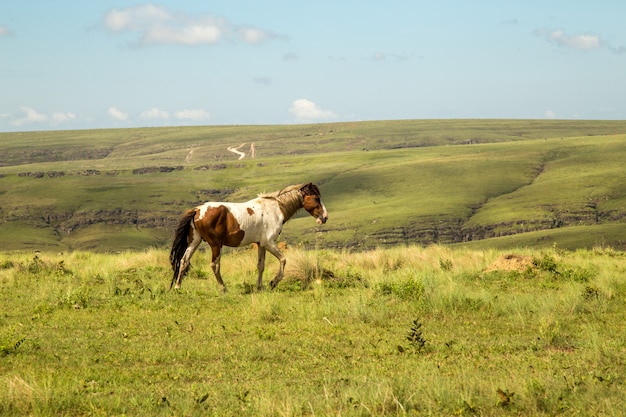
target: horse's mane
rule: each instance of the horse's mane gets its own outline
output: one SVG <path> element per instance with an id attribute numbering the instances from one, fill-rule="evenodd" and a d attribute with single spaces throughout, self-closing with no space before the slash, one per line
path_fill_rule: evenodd
<path id="1" fill-rule="evenodd" d="M 284 217 L 285 222 L 291 218 L 303 205 L 303 197 L 301 191 L 306 184 L 296 184 L 287 187 L 281 190 L 269 193 L 263 193 L 258 195 L 259 198 L 273 199 L 277 201 Z"/>

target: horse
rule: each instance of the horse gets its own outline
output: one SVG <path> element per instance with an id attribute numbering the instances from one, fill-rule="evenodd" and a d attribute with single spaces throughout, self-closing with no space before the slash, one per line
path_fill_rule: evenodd
<path id="1" fill-rule="evenodd" d="M 253 243 L 258 244 L 257 281 L 257 290 L 263 290 L 262 278 L 265 266 L 265 256 L 268 251 L 279 260 L 279 271 L 269 285 L 273 290 L 283 278 L 286 258 L 277 246 L 276 241 L 285 223 L 302 207 L 321 225 L 327 223 L 328 213 L 322 201 L 319 188 L 312 183 L 291 185 L 277 192 L 260 194 L 256 198 L 242 203 L 220 202 L 207 202 L 187 211 L 183 214 L 176 230 L 170 255 L 170 260 L 173 272 L 170 288 L 180 289 L 182 280 L 190 265 L 190 259 L 202 241 L 206 241 L 211 248 L 212 254 L 211 268 L 222 291 L 227 292 L 220 271 L 221 250 L 223 246 L 238 247 Z"/>

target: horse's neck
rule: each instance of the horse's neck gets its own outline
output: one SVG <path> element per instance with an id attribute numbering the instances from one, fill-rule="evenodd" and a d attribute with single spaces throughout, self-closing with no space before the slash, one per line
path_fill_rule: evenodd
<path id="1" fill-rule="evenodd" d="M 299 190 L 293 190 L 286 193 L 279 195 L 275 197 L 281 211 L 283 215 L 284 219 L 283 223 L 287 222 L 290 218 L 294 216 L 297 211 L 303 206 L 303 200 Z"/>

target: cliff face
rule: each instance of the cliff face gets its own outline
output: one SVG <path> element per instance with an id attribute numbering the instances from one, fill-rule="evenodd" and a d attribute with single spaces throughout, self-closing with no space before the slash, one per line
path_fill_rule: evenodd
<path id="1" fill-rule="evenodd" d="M 480 226 L 466 227 L 462 219 L 438 220 L 430 224 L 413 222 L 390 228 L 382 228 L 371 233 L 365 238 L 361 238 L 339 242 L 325 242 L 328 247 L 368 247 L 416 244 L 442 244 L 457 243 L 511 235 L 528 232 L 577 225 L 591 225 L 603 220 L 615 221 L 626 217 L 623 213 L 607 213 L 598 217 L 592 212 L 563 213 L 558 220 L 519 221 Z M 157 214 L 153 211 L 131 210 L 119 208 L 115 209 L 71 212 L 59 212 L 49 211 L 44 216 L 32 217 L 26 212 L 1 213 L 3 223 L 16 221 L 36 227 L 52 229 L 61 239 L 94 225 L 109 226 L 130 226 L 139 230 L 156 229 L 166 233 L 174 230 L 184 209 L 180 208 L 178 203 L 169 207 L 163 207 Z M 328 228 L 332 230 L 332 224 L 327 224 Z M 115 228 L 111 227 L 111 233 L 115 233 Z"/>
<path id="2" fill-rule="evenodd" d="M 383 246 L 418 244 L 446 244 L 473 241 L 563 227 L 623 222 L 626 217 L 626 212 L 615 210 L 603 211 L 595 203 L 589 203 L 582 207 L 573 207 L 569 209 L 553 208 L 546 210 L 550 215 L 540 219 L 522 220 L 476 225 L 470 221 L 480 207 L 471 208 L 468 218 L 427 217 L 419 220 L 410 220 L 392 227 L 370 228 L 368 233 L 362 232 L 361 225 L 355 222 L 352 237 L 336 241 L 328 240 L 317 242 L 317 246 L 336 247 L 369 248 Z M 53 205 L 46 206 L 24 205 L 17 208 L 0 207 L 0 225 L 15 222 L 37 229 L 47 229 L 50 235 L 58 236 L 60 243 L 95 225 L 106 233 L 116 234 L 120 227 L 142 231 L 154 231 L 153 235 L 168 236 L 173 232 L 183 211 L 205 201 L 228 201 L 240 190 L 228 188 L 203 188 L 192 193 L 189 200 L 161 200 L 145 208 L 114 208 L 90 210 L 80 209 L 72 211 L 62 210 Z M 57 171 L 41 175 L 29 172 L 19 176 L 30 181 L 42 181 L 42 177 L 56 178 L 75 175 Z M 282 237 L 291 244 L 309 240 L 306 236 L 296 236 L 288 232 Z M 134 174 L 139 175 L 156 172 L 171 172 L 177 168 L 169 170 L 147 168 Z M 102 175 L 98 170 L 83 170 L 80 175 L 87 176 Z M 334 231 L 334 225 L 330 221 L 321 232 Z M 160 246 L 170 243 L 155 239 L 154 245 Z M 316 233 L 312 229 L 301 233 Z"/>
<path id="3" fill-rule="evenodd" d="M 369 239 L 371 246 L 381 245 L 386 246 L 413 244 L 442 244 L 459 243 L 513 235 L 521 233 L 552 229 L 569 226 L 592 225 L 604 222 L 615 222 L 626 218 L 626 214 L 621 212 L 598 213 L 590 209 L 570 212 L 561 212 L 558 217 L 540 220 L 504 222 L 478 226 L 466 226 L 464 219 L 437 220 L 429 224 L 412 222 L 408 224 L 390 228 L 382 229 L 370 234 Z"/>

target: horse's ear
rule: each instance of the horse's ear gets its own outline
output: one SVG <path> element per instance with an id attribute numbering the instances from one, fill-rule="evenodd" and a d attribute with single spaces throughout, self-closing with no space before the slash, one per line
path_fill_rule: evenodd
<path id="1" fill-rule="evenodd" d="M 318 187 L 314 184 L 313 183 L 309 183 L 301 187 L 300 191 L 305 195 L 318 195 L 319 197 L 320 192 Z"/>

